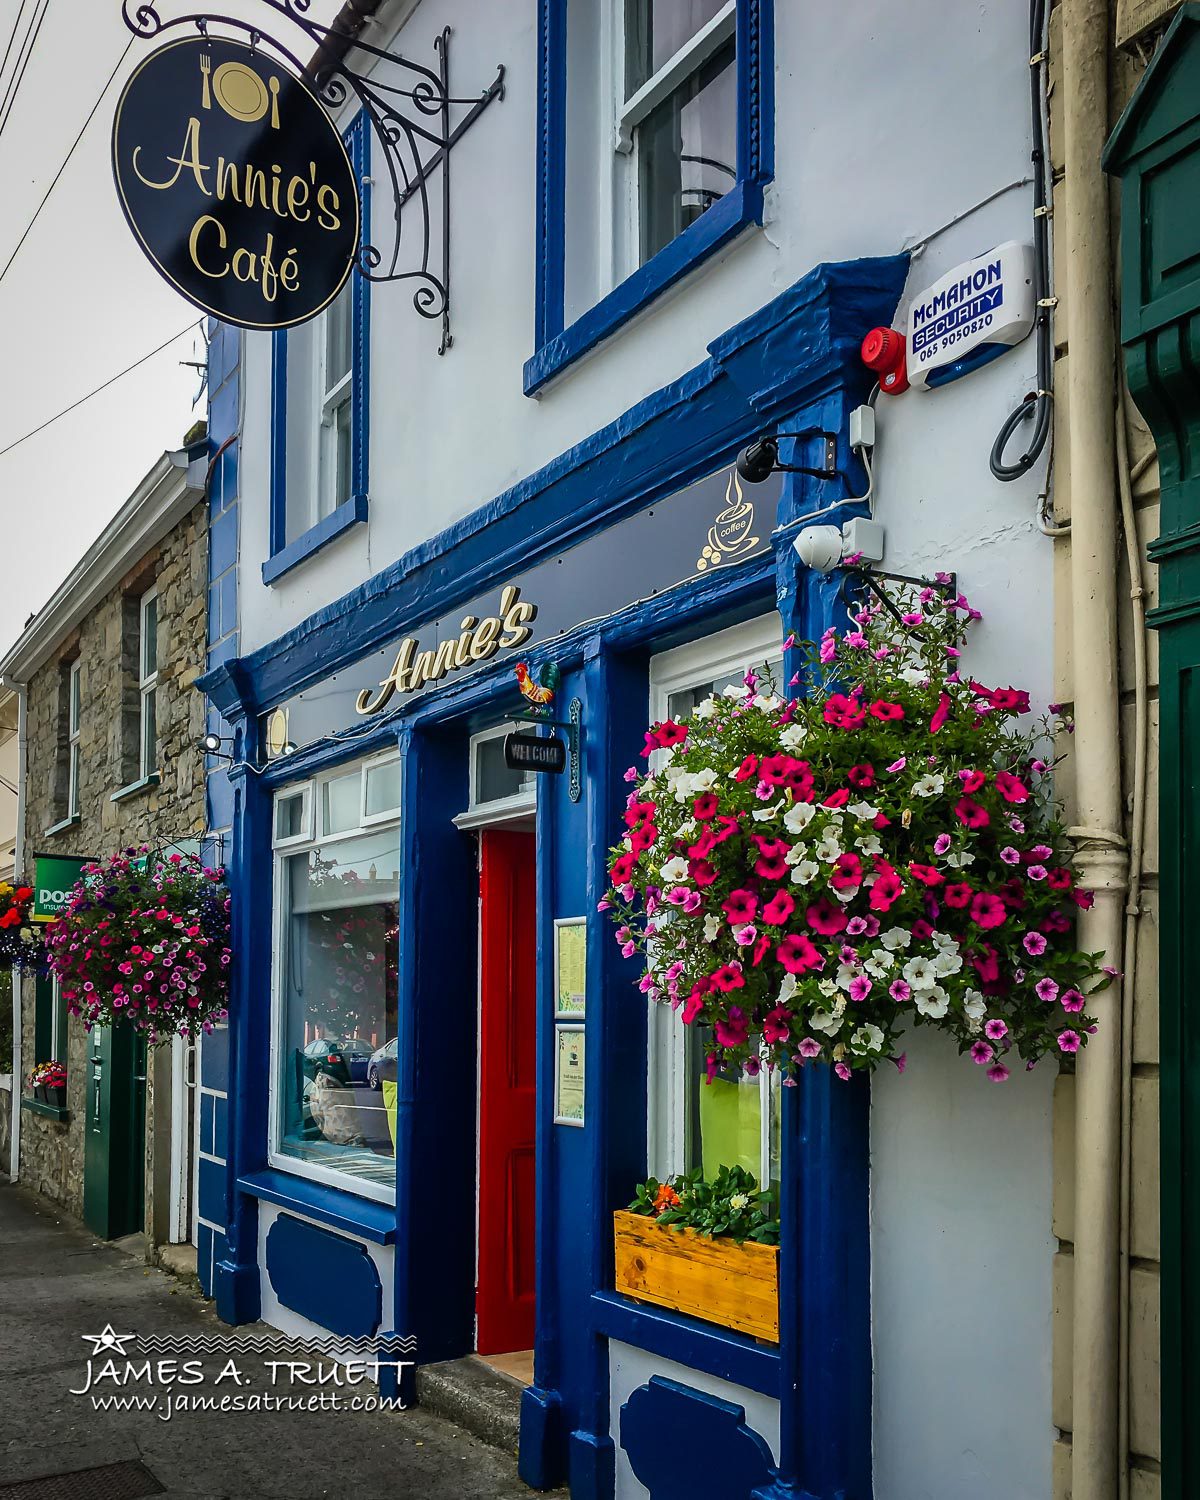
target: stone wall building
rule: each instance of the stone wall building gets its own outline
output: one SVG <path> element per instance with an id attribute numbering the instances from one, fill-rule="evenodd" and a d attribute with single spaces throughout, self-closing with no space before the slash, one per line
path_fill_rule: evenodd
<path id="1" fill-rule="evenodd" d="M 207 597 L 206 447 L 202 427 L 187 448 L 163 455 L 0 664 L 3 681 L 21 693 L 26 750 L 18 856 L 31 879 L 37 855 L 104 857 L 132 844 L 195 846 L 204 825 L 204 763 L 195 740 L 204 733 L 204 703 L 192 687 L 204 661 Z M 189 1199 L 193 1134 L 186 1097 L 172 1111 L 172 1082 L 187 1092 L 187 1069 L 175 1055 L 182 1043 L 133 1054 L 131 1087 L 139 1093 L 132 1118 L 144 1121 L 144 1134 L 116 1140 L 116 1104 L 106 1119 L 87 1089 L 109 1061 L 98 1032 L 89 1037 L 67 1010 L 50 979 L 22 978 L 19 1050 L 14 1062 L 14 1135 L 20 1138 L 13 1165 L 23 1183 L 90 1223 L 101 1234 L 145 1229 L 149 1247 L 190 1234 Z M 90 1172 L 98 1179 L 122 1174 L 144 1185 L 144 1206 L 107 1220 L 85 1192 Z M 68 1065 L 66 1105 L 62 1110 L 29 1098 L 29 1068 L 51 1056 Z"/>

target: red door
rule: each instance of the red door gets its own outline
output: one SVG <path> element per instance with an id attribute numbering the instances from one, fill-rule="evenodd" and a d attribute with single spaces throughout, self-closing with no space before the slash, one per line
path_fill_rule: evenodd
<path id="1" fill-rule="evenodd" d="M 481 854 L 480 1107 L 477 1311 L 477 1351 L 483 1355 L 531 1349 L 534 1331 L 535 1176 L 536 887 L 533 834 L 495 830 L 483 832 Z"/>

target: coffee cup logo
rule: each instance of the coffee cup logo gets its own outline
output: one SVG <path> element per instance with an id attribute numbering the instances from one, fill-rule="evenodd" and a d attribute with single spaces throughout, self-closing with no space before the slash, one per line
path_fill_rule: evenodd
<path id="1" fill-rule="evenodd" d="M 707 534 L 707 540 L 697 561 L 697 571 L 702 572 L 746 555 L 759 545 L 759 538 L 751 534 L 754 523 L 754 505 L 745 499 L 740 480 L 735 470 L 731 470 L 727 482 L 724 507 L 717 515 Z"/>

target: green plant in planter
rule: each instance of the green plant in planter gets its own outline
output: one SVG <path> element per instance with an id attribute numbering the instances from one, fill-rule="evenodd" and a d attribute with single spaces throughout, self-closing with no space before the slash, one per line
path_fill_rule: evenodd
<path id="1" fill-rule="evenodd" d="M 729 1236 L 739 1244 L 746 1240 L 775 1245 L 779 1242 L 778 1207 L 774 1190 L 760 1188 L 755 1175 L 741 1166 L 721 1166 L 714 1180 L 706 1181 L 700 1168 L 660 1181 L 651 1177 L 639 1186 L 629 1208 L 633 1213 L 656 1218 L 661 1225 L 674 1229 L 690 1228 L 708 1237 Z"/>

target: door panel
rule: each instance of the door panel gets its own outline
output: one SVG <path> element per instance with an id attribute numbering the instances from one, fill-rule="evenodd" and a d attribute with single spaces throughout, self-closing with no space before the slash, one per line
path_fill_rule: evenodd
<path id="1" fill-rule="evenodd" d="M 477 1293 L 477 1351 L 486 1355 L 532 1348 L 534 1324 L 535 1180 L 536 885 L 533 834 L 488 830 L 481 834 L 479 1223 Z"/>
<path id="2" fill-rule="evenodd" d="M 144 1187 L 146 1043 L 128 1027 L 119 1025 L 91 1030 L 87 1055 L 87 1101 L 84 1143 L 84 1222 L 103 1239 L 116 1238 L 145 1228 L 145 1196 Z"/>

